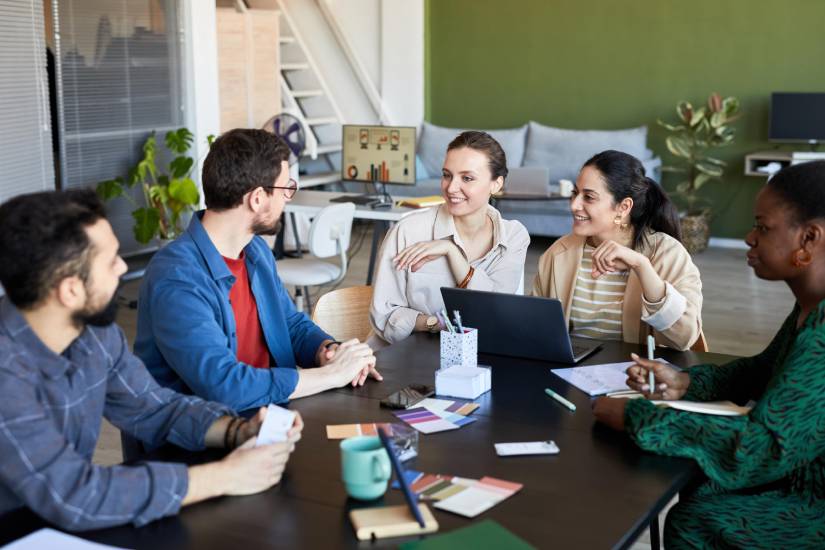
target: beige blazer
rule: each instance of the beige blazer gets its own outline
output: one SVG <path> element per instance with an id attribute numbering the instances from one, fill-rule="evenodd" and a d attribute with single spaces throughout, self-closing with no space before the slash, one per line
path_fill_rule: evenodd
<path id="1" fill-rule="evenodd" d="M 622 309 L 622 328 L 624 341 L 634 343 L 644 343 L 648 334 L 652 332 L 658 344 L 682 350 L 689 349 L 700 336 L 701 330 L 702 285 L 699 272 L 685 248 L 675 239 L 664 233 L 650 231 L 647 244 L 639 251 L 649 258 L 654 269 L 666 283 L 667 289 L 665 299 L 657 303 L 647 302 L 643 296 L 639 279 L 633 271 L 629 273 Z M 557 240 L 540 258 L 538 274 L 535 279 L 533 291 L 535 295 L 559 299 L 563 307 L 566 322 L 569 326 L 570 311 L 578 270 L 582 259 L 585 242 L 585 237 L 569 234 Z"/>

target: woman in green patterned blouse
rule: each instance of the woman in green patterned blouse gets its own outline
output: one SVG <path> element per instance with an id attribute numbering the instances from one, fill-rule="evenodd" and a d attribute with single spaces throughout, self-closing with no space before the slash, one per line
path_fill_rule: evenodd
<path id="1" fill-rule="evenodd" d="M 669 512 L 664 532 L 667 548 L 741 547 L 798 548 L 825 548 L 825 342 L 825 160 L 789 167 L 777 173 L 756 197 L 754 225 L 747 237 L 748 263 L 760 279 L 786 281 L 796 299 L 795 307 L 764 352 L 720 366 L 701 364 L 681 373 L 633 355 L 636 364 L 628 369 L 628 384 L 653 399 L 683 399 L 697 401 L 730 400 L 741 405 L 752 399 L 756 404 L 747 416 L 715 416 L 658 408 L 645 399 L 628 400 L 601 398 L 593 402 L 596 418 L 615 429 L 626 430 L 641 448 L 662 454 L 694 458 L 708 479 Z M 646 380 L 648 369 L 653 370 L 657 380 L 652 394 Z"/>

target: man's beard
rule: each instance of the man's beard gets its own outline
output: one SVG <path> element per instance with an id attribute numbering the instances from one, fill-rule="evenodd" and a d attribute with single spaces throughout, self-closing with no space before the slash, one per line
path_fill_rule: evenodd
<path id="1" fill-rule="evenodd" d="M 256 220 L 252 222 L 251 228 L 253 235 L 266 235 L 271 236 L 276 235 L 280 232 L 282 223 L 280 217 L 272 223 L 266 223 Z"/>
<path id="2" fill-rule="evenodd" d="M 107 304 L 102 308 L 95 310 L 90 310 L 87 308 L 81 311 L 75 312 L 72 317 L 75 323 L 79 326 L 90 326 L 103 327 L 108 326 L 115 322 L 118 308 L 117 295 L 116 292 Z"/>

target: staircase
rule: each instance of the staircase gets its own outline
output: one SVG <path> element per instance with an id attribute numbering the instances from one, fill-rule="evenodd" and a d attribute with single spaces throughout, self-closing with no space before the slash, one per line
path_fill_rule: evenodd
<path id="1" fill-rule="evenodd" d="M 300 32 L 283 1 L 278 0 L 280 15 L 280 83 L 283 110 L 299 118 L 307 130 L 306 145 L 301 155 L 300 188 L 307 188 L 340 182 L 340 162 L 342 127 L 344 117 Z"/>

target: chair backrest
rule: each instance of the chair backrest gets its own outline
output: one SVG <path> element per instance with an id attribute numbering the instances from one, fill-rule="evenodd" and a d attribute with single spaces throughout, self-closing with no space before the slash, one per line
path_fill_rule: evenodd
<path id="1" fill-rule="evenodd" d="M 709 347 L 702 331 L 701 330 L 699 336 L 695 343 L 691 346 L 690 350 L 700 352 L 709 352 Z"/>
<path id="2" fill-rule="evenodd" d="M 326 258 L 339 255 L 349 247 L 352 225 L 356 205 L 352 203 L 341 203 L 325 207 L 315 216 L 310 227 L 308 242 L 309 252 L 317 258 Z M 340 250 L 338 245 L 340 240 Z"/>
<path id="3" fill-rule="evenodd" d="M 371 326 L 369 322 L 369 310 L 372 298 L 373 286 L 355 286 L 333 290 L 325 294 L 318 299 L 312 315 L 312 320 L 324 330 L 338 340 L 343 341 L 353 338 L 358 338 L 361 342 L 366 341 L 371 331 Z"/>

